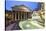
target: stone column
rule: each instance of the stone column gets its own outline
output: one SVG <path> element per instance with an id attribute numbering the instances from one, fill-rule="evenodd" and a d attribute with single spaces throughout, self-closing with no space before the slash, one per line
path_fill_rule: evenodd
<path id="1" fill-rule="evenodd" d="M 15 22 L 16 20 L 16 11 L 15 13 Z"/>
<path id="2" fill-rule="evenodd" d="M 18 21 L 19 19 L 19 11 L 18 13 Z"/>
<path id="3" fill-rule="evenodd" d="M 27 18 L 27 11 L 26 13 L 26 20 Z"/>
<path id="4" fill-rule="evenodd" d="M 13 20 L 13 11 L 12 13 L 12 22 Z"/>
<path id="5" fill-rule="evenodd" d="M 25 19 L 25 12 L 24 14 L 24 21 Z"/>
<path id="6" fill-rule="evenodd" d="M 21 13 L 21 21 L 22 19 L 22 11 Z"/>
<path id="7" fill-rule="evenodd" d="M 15 12 L 12 11 L 12 21 L 16 20 L 15 19 Z"/>

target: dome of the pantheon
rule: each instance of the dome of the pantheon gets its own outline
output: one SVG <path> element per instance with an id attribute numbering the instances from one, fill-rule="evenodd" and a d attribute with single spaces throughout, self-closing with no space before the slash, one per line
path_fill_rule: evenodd
<path id="1" fill-rule="evenodd" d="M 27 12 L 31 12 L 32 10 L 26 6 L 24 5 L 18 5 L 13 7 L 12 6 L 12 10 L 17 11 Z"/>

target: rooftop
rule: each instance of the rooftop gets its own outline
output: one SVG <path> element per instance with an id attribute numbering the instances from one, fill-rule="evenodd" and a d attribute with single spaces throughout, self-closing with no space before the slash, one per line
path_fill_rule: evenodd
<path id="1" fill-rule="evenodd" d="M 17 6 L 13 6 L 12 9 L 12 10 L 19 11 L 30 12 L 32 11 L 30 8 L 24 5 L 15 5 Z"/>

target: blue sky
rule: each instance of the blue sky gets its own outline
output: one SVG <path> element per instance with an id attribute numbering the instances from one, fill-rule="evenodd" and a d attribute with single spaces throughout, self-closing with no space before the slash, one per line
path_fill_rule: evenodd
<path id="1" fill-rule="evenodd" d="M 22 5 L 22 4 L 28 7 L 33 10 L 36 8 L 38 8 L 38 3 L 36 2 L 32 2 L 20 1 L 6 1 L 6 8 L 7 10 L 11 10 L 12 8 L 11 7 L 15 5 Z"/>

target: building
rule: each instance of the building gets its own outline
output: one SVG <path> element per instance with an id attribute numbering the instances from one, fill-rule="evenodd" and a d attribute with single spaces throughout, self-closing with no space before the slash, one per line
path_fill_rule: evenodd
<path id="1" fill-rule="evenodd" d="M 13 6 L 12 9 L 12 17 L 13 15 L 12 20 L 16 21 L 21 20 L 19 21 L 24 20 L 31 18 L 32 10 L 29 8 L 23 5 L 16 5 L 18 6 Z"/>

